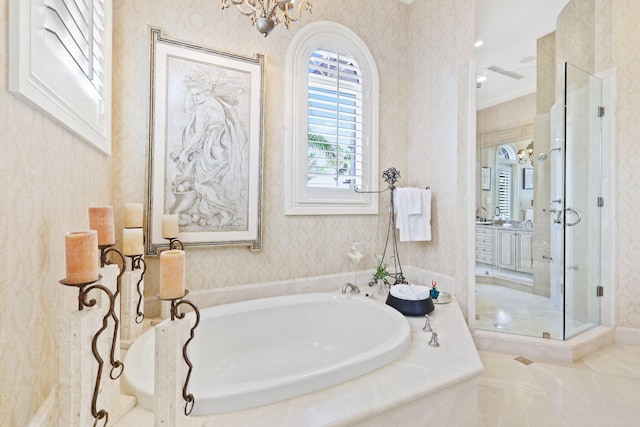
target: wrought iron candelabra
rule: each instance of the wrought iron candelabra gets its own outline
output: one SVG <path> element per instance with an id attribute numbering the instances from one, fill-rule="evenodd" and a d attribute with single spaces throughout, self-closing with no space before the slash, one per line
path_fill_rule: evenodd
<path id="1" fill-rule="evenodd" d="M 184 414 L 188 416 L 192 412 L 195 401 L 194 395 L 187 392 L 190 379 L 193 367 L 193 365 L 188 356 L 188 346 L 195 336 L 195 330 L 200 322 L 200 313 L 198 307 L 190 301 L 182 299 L 187 295 L 189 291 L 185 289 L 185 294 L 181 297 L 167 300 L 171 301 L 170 316 L 171 321 L 184 318 L 186 314 L 179 312 L 179 305 L 187 305 L 191 307 L 195 314 L 196 321 L 190 330 L 190 337 L 188 338 L 183 346 L 183 358 L 188 368 L 187 374 L 185 380 L 182 393 L 185 401 Z"/>
<path id="2" fill-rule="evenodd" d="M 128 255 L 131 259 L 131 265 L 133 271 L 141 269 L 140 277 L 136 285 L 136 290 L 138 294 L 138 300 L 136 308 L 136 316 L 135 321 L 138 325 L 144 321 L 144 314 L 141 310 L 141 306 L 143 298 L 143 291 L 141 290 L 141 286 L 147 266 L 141 254 L 137 255 Z"/>
<path id="3" fill-rule="evenodd" d="M 184 246 L 182 242 L 177 238 L 172 238 L 174 237 L 170 238 L 166 238 L 169 242 L 169 249 L 172 250 L 177 249 L 184 250 Z"/>
<path id="4" fill-rule="evenodd" d="M 115 316 L 114 310 L 115 302 L 114 294 L 106 287 L 100 284 L 95 284 L 101 279 L 101 275 L 96 281 L 81 283 L 70 283 L 65 279 L 58 281 L 63 285 L 68 286 L 77 287 L 79 291 L 78 300 L 78 308 L 81 312 L 84 307 L 94 307 L 97 302 L 95 299 L 87 300 L 89 292 L 93 290 L 99 290 L 105 293 L 109 299 L 109 309 L 103 317 L 102 326 L 96 333 L 92 340 L 92 353 L 98 365 L 98 368 L 92 397 L 91 412 L 94 418 L 94 427 L 97 425 L 98 421 L 104 419 L 104 427 L 108 422 L 108 412 L 104 409 L 97 409 L 97 401 L 100 387 L 104 361 L 99 352 L 98 345 L 98 341 L 101 334 L 108 327 L 108 318 Z M 115 349 L 112 344 L 111 352 L 112 360 Z M 112 373 L 116 366 L 112 365 Z M 119 361 L 118 367 L 123 366 Z"/>
<path id="5" fill-rule="evenodd" d="M 126 265 L 124 255 L 112 245 L 99 245 L 100 255 L 101 267 L 114 264 L 108 259 L 108 254 L 112 253 L 117 255 L 120 261 L 118 265 L 119 271 L 116 282 L 116 290 L 113 294 L 113 301 L 114 305 L 121 291 L 121 279 L 126 269 Z M 114 322 L 114 331 L 111 349 L 110 360 L 112 367 L 110 374 L 111 379 L 116 379 L 120 377 L 124 369 L 124 364 L 120 361 L 115 359 L 115 354 L 120 321 L 118 316 L 113 309 L 111 312 L 111 316 Z M 115 376 L 113 372 L 120 368 L 120 371 Z"/>

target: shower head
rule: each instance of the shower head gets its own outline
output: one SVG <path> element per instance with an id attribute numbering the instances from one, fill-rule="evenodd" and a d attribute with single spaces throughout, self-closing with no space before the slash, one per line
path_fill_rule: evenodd
<path id="1" fill-rule="evenodd" d="M 560 151 L 561 149 L 561 147 L 556 147 L 545 153 L 542 153 L 537 156 L 537 157 L 539 161 L 543 161 L 546 160 L 553 151 Z"/>

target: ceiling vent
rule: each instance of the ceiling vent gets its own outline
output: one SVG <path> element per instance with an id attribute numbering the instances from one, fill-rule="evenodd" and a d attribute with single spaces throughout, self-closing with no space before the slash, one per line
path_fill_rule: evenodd
<path id="1" fill-rule="evenodd" d="M 510 71 L 504 69 L 504 68 L 495 65 L 487 68 L 489 70 L 493 72 L 498 73 L 511 78 L 516 79 L 520 79 L 524 78 L 524 76 L 520 74 Z"/>

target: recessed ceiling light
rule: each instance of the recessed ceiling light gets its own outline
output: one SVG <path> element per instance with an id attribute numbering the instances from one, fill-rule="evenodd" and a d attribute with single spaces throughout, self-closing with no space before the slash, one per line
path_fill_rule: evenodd
<path id="1" fill-rule="evenodd" d="M 480 83 L 481 83 L 487 80 L 487 76 L 485 75 L 479 75 L 481 76 L 477 76 L 477 82 Z"/>
<path id="2" fill-rule="evenodd" d="M 475 47 L 479 47 L 483 46 L 484 42 L 481 40 L 479 40 L 475 42 Z"/>
<path id="3" fill-rule="evenodd" d="M 531 62 L 536 60 L 536 56 L 527 56 L 523 58 L 519 61 L 519 62 L 523 64 Z"/>

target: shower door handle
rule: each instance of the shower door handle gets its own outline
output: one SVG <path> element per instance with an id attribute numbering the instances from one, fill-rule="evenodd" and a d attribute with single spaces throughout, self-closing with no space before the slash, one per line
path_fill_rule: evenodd
<path id="1" fill-rule="evenodd" d="M 563 210 L 565 211 L 563 212 L 570 212 L 574 213 L 577 217 L 575 221 L 571 222 L 568 222 L 564 221 L 565 226 L 574 226 L 581 222 L 581 215 L 579 211 L 577 209 L 573 208 L 567 208 Z M 559 217 L 561 217 L 561 212 L 558 217 L 559 223 L 563 220 Z M 566 218 L 566 213 L 565 216 Z"/>

